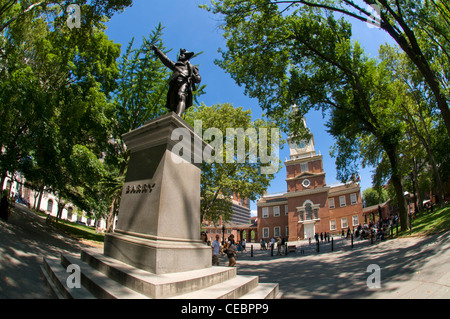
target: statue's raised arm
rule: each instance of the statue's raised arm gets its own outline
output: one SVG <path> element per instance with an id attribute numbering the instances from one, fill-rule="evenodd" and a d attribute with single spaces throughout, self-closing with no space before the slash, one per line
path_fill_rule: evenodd
<path id="1" fill-rule="evenodd" d="M 195 91 L 195 84 L 201 82 L 201 78 L 198 71 L 198 68 L 192 65 L 189 60 L 194 56 L 194 52 L 189 52 L 184 49 L 180 49 L 180 53 L 177 63 L 171 60 L 157 48 L 153 45 L 150 46 L 164 65 L 173 71 L 173 73 L 170 79 L 166 107 L 170 110 L 176 112 L 178 116 L 182 115 L 186 109 L 193 105 L 192 87 Z"/>
<path id="2" fill-rule="evenodd" d="M 176 63 L 171 60 L 161 51 L 155 46 L 152 43 L 151 47 L 157 56 L 161 61 L 164 65 L 173 71 Z"/>

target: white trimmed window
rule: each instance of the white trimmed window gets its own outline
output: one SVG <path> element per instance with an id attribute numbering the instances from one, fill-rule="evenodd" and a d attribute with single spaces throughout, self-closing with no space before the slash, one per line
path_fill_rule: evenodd
<path id="1" fill-rule="evenodd" d="M 308 172 L 309 168 L 308 170 L 308 163 L 301 163 L 301 172 Z"/>
<path id="2" fill-rule="evenodd" d="M 330 229 L 331 231 L 336 230 L 336 220 L 330 220 Z"/>
<path id="3" fill-rule="evenodd" d="M 288 237 L 289 235 L 289 226 L 285 226 L 285 236 Z"/>
<path id="4" fill-rule="evenodd" d="M 53 209 L 53 201 L 54 200 L 50 199 L 48 201 L 47 207 L 47 211 L 51 213 L 52 213 Z"/>
<path id="5" fill-rule="evenodd" d="M 358 215 L 354 215 L 352 218 L 353 224 L 353 226 L 355 226 L 359 225 L 359 219 Z"/>
<path id="6" fill-rule="evenodd" d="M 334 198 L 329 198 L 329 208 L 331 209 L 335 208 L 335 202 Z"/>
<path id="7" fill-rule="evenodd" d="M 263 238 L 269 238 L 269 228 L 264 228 L 262 229 L 263 235 L 262 233 Z"/>
<path id="8" fill-rule="evenodd" d="M 273 216 L 276 217 L 280 216 L 280 207 L 278 206 L 274 206 L 273 209 Z"/>
<path id="9" fill-rule="evenodd" d="M 281 230 L 279 226 L 275 226 L 277 227 L 274 227 L 274 237 L 279 237 L 281 236 L 281 232 L 279 231 Z"/>
<path id="10" fill-rule="evenodd" d="M 339 197 L 340 207 L 345 207 L 346 205 L 346 200 L 345 196 L 341 196 Z"/>
<path id="11" fill-rule="evenodd" d="M 353 205 L 357 203 L 357 196 L 354 192 L 354 194 L 350 194 L 350 197 L 351 205 Z"/>
<path id="12" fill-rule="evenodd" d="M 347 219 L 346 217 L 342 218 L 341 219 L 341 228 L 346 229 L 344 228 L 348 228 L 348 224 Z"/>
<path id="13" fill-rule="evenodd" d="M 284 207 L 285 211 L 285 215 L 288 215 L 288 205 L 285 205 Z"/>
<path id="14" fill-rule="evenodd" d="M 262 210 L 262 218 L 268 218 L 269 216 L 269 214 L 268 207 L 263 207 Z"/>

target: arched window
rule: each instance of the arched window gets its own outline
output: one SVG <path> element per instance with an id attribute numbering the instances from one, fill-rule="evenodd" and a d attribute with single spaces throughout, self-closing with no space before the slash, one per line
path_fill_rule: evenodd
<path id="1" fill-rule="evenodd" d="M 53 207 L 53 200 L 51 199 L 48 200 L 47 211 L 51 213 L 52 213 Z"/>
<path id="2" fill-rule="evenodd" d="M 297 207 L 297 211 L 299 212 L 299 221 L 301 222 L 306 221 L 319 220 L 318 211 L 319 213 L 320 204 L 315 204 L 310 200 L 306 200 L 301 207 Z"/>
<path id="3" fill-rule="evenodd" d="M 68 220 L 72 220 L 73 216 L 73 209 L 74 208 L 70 207 L 68 209 Z"/>
<path id="4" fill-rule="evenodd" d="M 309 203 L 308 202 L 305 206 L 305 210 L 306 216 L 305 216 L 306 218 L 304 219 L 308 220 L 312 220 L 313 218 L 313 214 L 312 205 Z"/>

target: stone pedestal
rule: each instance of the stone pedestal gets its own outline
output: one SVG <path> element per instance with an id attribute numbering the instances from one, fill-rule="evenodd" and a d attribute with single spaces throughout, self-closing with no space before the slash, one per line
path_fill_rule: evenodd
<path id="1" fill-rule="evenodd" d="M 200 241 L 200 167 L 202 150 L 211 151 L 210 146 L 203 142 L 190 126 L 173 112 L 148 123 L 142 127 L 122 136 L 131 153 L 118 216 L 118 224 L 114 233 L 106 235 L 103 253 L 96 250 L 82 250 L 81 255 L 61 254 L 60 261 L 44 257 L 41 273 L 56 298 L 88 299 L 93 298 L 131 298 L 138 299 L 142 298 L 225 299 L 247 298 L 251 299 L 280 298 L 278 284 L 260 284 L 257 276 L 239 276 L 234 267 L 211 267 L 212 257 L 211 248 Z M 77 279 L 81 281 L 80 286 L 70 287 L 68 283 Z M 68 270 L 70 265 L 76 265 L 75 272 Z M 79 276 L 73 277 L 77 271 Z"/>
<path id="2" fill-rule="evenodd" d="M 114 233 L 105 236 L 104 255 L 117 259 L 135 267 L 157 274 L 180 272 L 211 267 L 211 248 L 203 244 L 200 239 L 200 167 L 201 159 L 195 158 L 194 155 L 201 156 L 203 148 L 208 147 L 186 122 L 173 112 L 153 120 L 139 128 L 123 136 L 124 141 L 131 153 L 119 210 L 117 226 Z M 179 132 L 184 133 L 181 138 Z"/>

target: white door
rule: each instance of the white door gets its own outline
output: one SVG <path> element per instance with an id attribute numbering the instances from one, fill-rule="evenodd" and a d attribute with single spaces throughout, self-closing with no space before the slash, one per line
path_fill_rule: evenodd
<path id="1" fill-rule="evenodd" d="M 315 231 L 315 224 L 313 223 L 309 223 L 311 224 L 304 224 L 304 239 L 308 239 L 310 238 L 314 239 Z"/>

